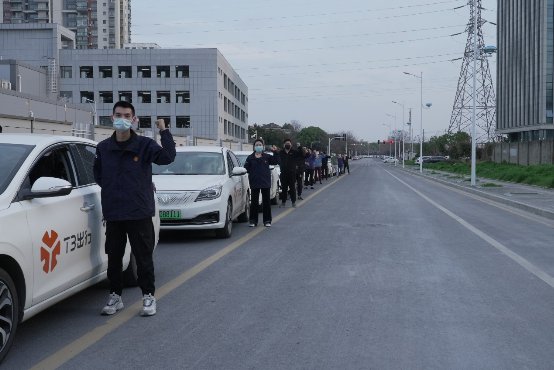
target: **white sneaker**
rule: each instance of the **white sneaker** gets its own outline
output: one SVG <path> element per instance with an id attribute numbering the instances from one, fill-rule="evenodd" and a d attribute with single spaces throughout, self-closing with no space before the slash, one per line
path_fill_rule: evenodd
<path id="1" fill-rule="evenodd" d="M 111 293 L 109 296 L 108 302 L 107 303 L 102 310 L 101 314 L 104 315 L 112 315 L 121 310 L 124 308 L 124 304 L 123 304 L 121 296 L 116 294 L 117 293 Z"/>
<path id="2" fill-rule="evenodd" d="M 156 314 L 156 299 L 151 295 L 153 294 L 146 294 L 144 295 L 143 296 L 143 305 L 142 309 L 140 313 L 141 316 L 152 316 Z"/>

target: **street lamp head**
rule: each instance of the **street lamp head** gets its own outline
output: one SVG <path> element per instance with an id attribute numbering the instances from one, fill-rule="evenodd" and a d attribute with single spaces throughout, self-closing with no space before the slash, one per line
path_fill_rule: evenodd
<path id="1" fill-rule="evenodd" d="M 431 104 L 433 103 L 429 102 L 424 105 L 428 106 L 426 107 L 429 108 L 433 105 Z"/>

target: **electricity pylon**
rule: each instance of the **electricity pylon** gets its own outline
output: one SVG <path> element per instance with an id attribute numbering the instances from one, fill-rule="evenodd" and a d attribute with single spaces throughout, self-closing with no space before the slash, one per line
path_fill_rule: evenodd
<path id="1" fill-rule="evenodd" d="M 478 142 L 489 142 L 495 140 L 496 114 L 496 98 L 488 61 L 488 57 L 496 51 L 496 47 L 485 46 L 482 27 L 487 21 L 481 18 L 481 0 L 475 1 L 477 5 L 475 9 L 474 0 L 469 0 L 468 4 L 470 8 L 470 19 L 466 31 L 468 35 L 465 50 L 449 127 L 448 133 L 462 131 L 470 133 L 472 120 L 473 98 L 473 76 L 474 42 L 474 17 L 477 17 L 477 51 L 476 86 L 475 90 L 476 94 L 476 136 Z"/>

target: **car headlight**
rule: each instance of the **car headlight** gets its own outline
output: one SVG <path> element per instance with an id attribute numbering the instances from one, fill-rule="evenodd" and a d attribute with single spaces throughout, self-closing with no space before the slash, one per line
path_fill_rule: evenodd
<path id="1" fill-rule="evenodd" d="M 223 186 L 219 185 L 217 186 L 213 186 L 205 189 L 200 192 L 195 201 L 213 200 L 221 196 L 222 191 L 222 187 Z"/>

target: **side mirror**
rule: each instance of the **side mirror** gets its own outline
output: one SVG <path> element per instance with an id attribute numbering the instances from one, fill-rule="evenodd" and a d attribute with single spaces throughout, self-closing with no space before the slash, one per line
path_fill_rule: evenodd
<path id="1" fill-rule="evenodd" d="M 67 195 L 71 193 L 72 189 L 72 185 L 67 181 L 62 179 L 50 177 L 41 177 L 36 180 L 31 189 L 32 190 L 24 190 L 22 194 L 22 200 L 28 200 L 36 198 L 43 198 L 61 196 Z"/>
<path id="2" fill-rule="evenodd" d="M 247 170 L 243 167 L 234 167 L 232 171 L 231 177 L 232 176 L 241 176 L 247 174 Z"/>

